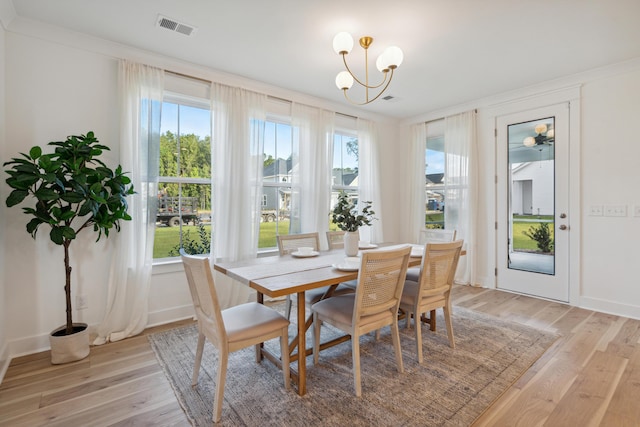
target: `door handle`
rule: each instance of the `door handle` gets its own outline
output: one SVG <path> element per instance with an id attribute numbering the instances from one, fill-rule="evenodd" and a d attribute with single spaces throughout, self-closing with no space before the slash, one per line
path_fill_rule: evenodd
<path id="1" fill-rule="evenodd" d="M 559 226 L 559 229 L 562 230 L 567 230 L 568 228 L 568 226 L 563 224 Z"/>

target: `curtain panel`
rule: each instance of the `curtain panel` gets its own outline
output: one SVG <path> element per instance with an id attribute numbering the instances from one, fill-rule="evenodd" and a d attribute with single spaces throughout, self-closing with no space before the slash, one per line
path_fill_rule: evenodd
<path id="1" fill-rule="evenodd" d="M 425 229 L 426 197 L 426 167 L 425 160 L 427 133 L 426 123 L 413 124 L 410 128 L 411 137 L 410 154 L 410 160 L 408 164 L 409 184 L 409 191 L 410 199 L 408 203 L 409 208 L 408 213 L 408 220 L 409 234 L 413 242 L 417 243 L 421 242 L 421 231 Z"/>
<path id="2" fill-rule="evenodd" d="M 215 83 L 212 86 L 211 108 L 213 117 L 212 164 L 212 197 L 213 203 L 212 234 L 212 258 L 219 261 L 236 261 L 255 257 L 258 244 L 261 207 L 264 132 L 266 95 Z M 249 301 L 255 300 L 255 291 L 214 271 L 214 275 L 221 306 L 225 308 Z"/>
<path id="3" fill-rule="evenodd" d="M 466 284 L 476 284 L 475 260 L 476 256 L 477 212 L 477 158 L 476 115 L 475 111 L 471 111 L 445 118 L 445 199 L 446 203 L 445 214 L 445 223 L 447 229 L 457 229 L 457 239 L 464 239 L 467 255 L 461 257 L 456 275 L 456 282 Z"/>
<path id="4" fill-rule="evenodd" d="M 362 202 L 371 200 L 376 219 L 370 227 L 364 227 L 360 229 L 360 239 L 364 241 L 377 242 L 384 242 L 380 185 L 380 169 L 378 149 L 378 132 L 376 123 L 358 118 L 358 140 L 359 168 L 358 172 L 359 188 L 359 209 L 362 209 Z"/>
<path id="5" fill-rule="evenodd" d="M 332 139 L 334 130 L 334 123 L 335 113 L 328 111 L 295 103 L 292 106 L 292 120 L 294 140 L 294 146 L 298 149 L 297 158 L 292 175 L 292 209 L 290 233 L 320 232 L 320 249 L 329 249 L 324 236 L 329 229 L 329 214 L 331 198 Z"/>
<path id="6" fill-rule="evenodd" d="M 105 316 L 97 329 L 95 345 L 116 341 L 141 333 L 147 324 L 148 312 L 148 299 L 153 259 L 153 246 L 157 208 L 158 168 L 159 156 L 160 124 L 164 79 L 164 70 L 121 60 L 119 64 L 118 81 L 121 114 L 120 145 L 120 161 L 124 170 L 129 172 L 136 193 L 128 198 L 129 213 L 133 220 L 121 222 L 121 232 L 115 234 L 115 244 L 109 278 Z"/>

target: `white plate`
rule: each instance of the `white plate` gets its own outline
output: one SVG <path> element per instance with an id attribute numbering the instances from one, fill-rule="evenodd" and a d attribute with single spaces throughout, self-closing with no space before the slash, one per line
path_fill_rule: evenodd
<path id="1" fill-rule="evenodd" d="M 350 272 L 357 271 L 359 270 L 359 266 L 348 265 L 346 264 L 332 264 L 332 267 L 342 271 L 346 271 Z"/>
<path id="2" fill-rule="evenodd" d="M 362 242 L 360 242 L 359 245 L 359 249 L 371 249 L 378 248 L 378 245 L 370 243 Z"/>
<path id="3" fill-rule="evenodd" d="M 297 251 L 291 253 L 292 256 L 302 258 L 310 257 L 314 257 L 319 255 L 319 252 L 315 251 L 314 251 L 307 253 L 301 253 Z"/>

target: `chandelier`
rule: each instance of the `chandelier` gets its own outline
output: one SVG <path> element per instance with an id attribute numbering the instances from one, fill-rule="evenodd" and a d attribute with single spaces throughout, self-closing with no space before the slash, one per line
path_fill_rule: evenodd
<path id="1" fill-rule="evenodd" d="M 376 68 L 383 74 L 383 78 L 381 82 L 377 84 L 369 84 L 368 49 L 373 42 L 373 38 L 369 36 L 364 36 L 359 39 L 360 46 L 365 50 L 365 72 L 364 81 L 357 78 L 350 69 L 346 60 L 346 55 L 352 50 L 354 42 L 352 37 L 349 33 L 341 32 L 334 37 L 333 43 L 333 47 L 336 53 L 342 56 L 346 70 L 339 73 L 336 78 L 336 84 L 338 88 L 342 90 L 346 99 L 351 103 L 357 105 L 363 105 L 368 104 L 376 100 L 388 87 L 393 77 L 393 72 L 402 62 L 403 58 L 403 54 L 401 49 L 395 46 L 388 47 L 376 60 Z M 350 99 L 347 92 L 353 86 L 354 80 L 365 89 L 365 98 L 364 102 L 355 102 Z M 370 97 L 369 90 L 374 90 L 381 89 L 375 96 Z"/>
<path id="2" fill-rule="evenodd" d="M 543 145 L 543 144 L 550 145 L 554 142 L 554 129 L 548 129 L 547 124 L 539 124 L 535 126 L 535 130 L 536 136 L 532 136 L 526 137 L 523 141 L 523 145 L 527 147 L 531 147 Z"/>

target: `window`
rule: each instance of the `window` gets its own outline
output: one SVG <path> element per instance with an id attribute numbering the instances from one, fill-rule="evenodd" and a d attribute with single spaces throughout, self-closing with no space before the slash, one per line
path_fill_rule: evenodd
<path id="1" fill-rule="evenodd" d="M 331 210 L 336 205 L 338 194 L 342 191 L 346 192 L 355 204 L 358 200 L 358 141 L 357 136 L 343 132 L 335 132 L 334 137 L 332 178 Z M 330 224 L 330 230 L 336 230 L 337 228 L 334 224 Z"/>
<path id="2" fill-rule="evenodd" d="M 289 233 L 291 213 L 291 198 L 292 192 L 291 177 L 294 166 L 294 148 L 292 127 L 290 123 L 270 119 L 265 124 L 263 163 L 263 192 L 259 243 L 258 249 L 277 248 L 276 235 Z"/>
<path id="3" fill-rule="evenodd" d="M 154 258 L 162 258 L 178 256 L 178 251 L 181 246 L 189 247 L 197 253 L 208 253 L 210 249 L 211 219 L 211 120 L 209 100 L 176 95 L 166 94 L 163 102 L 162 111 L 160 145 L 158 211 L 154 244 Z"/>
<path id="4" fill-rule="evenodd" d="M 444 228 L 445 190 L 444 180 L 445 174 L 444 135 L 428 136 L 425 157 L 425 190 L 426 194 L 425 225 L 426 228 Z"/>

